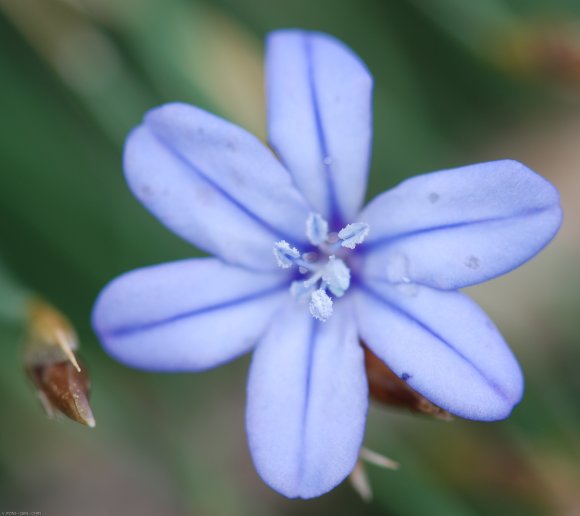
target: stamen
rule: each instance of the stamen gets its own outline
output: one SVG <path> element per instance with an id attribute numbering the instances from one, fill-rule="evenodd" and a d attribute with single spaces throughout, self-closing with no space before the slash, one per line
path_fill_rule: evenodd
<path id="1" fill-rule="evenodd" d="M 298 266 L 299 268 L 299 272 L 303 274 L 307 273 L 308 272 L 312 272 L 318 269 L 315 264 L 312 263 L 308 261 L 303 258 L 296 258 L 293 262 L 293 264 Z"/>
<path id="2" fill-rule="evenodd" d="M 275 257 L 278 265 L 282 268 L 286 269 L 291 267 L 294 263 L 300 256 L 300 252 L 295 248 L 290 246 L 286 241 L 282 240 L 274 244 L 273 251 Z"/>
<path id="3" fill-rule="evenodd" d="M 279 266 L 285 269 L 295 266 L 304 279 L 293 281 L 290 286 L 290 292 L 295 301 L 305 303 L 309 298 L 309 309 L 312 316 L 324 323 L 333 314 L 333 299 L 343 297 L 351 285 L 351 271 L 345 262 L 347 253 L 342 248 L 354 249 L 358 245 L 364 241 L 369 232 L 369 227 L 367 223 L 357 222 L 346 226 L 339 232 L 329 232 L 329 223 L 318 213 L 311 212 L 308 216 L 306 222 L 306 235 L 309 242 L 315 248 L 303 254 L 297 249 L 284 240 L 277 241 L 273 247 L 273 253 Z"/>
<path id="4" fill-rule="evenodd" d="M 353 250 L 356 246 L 364 241 L 369 232 L 369 225 L 361 222 L 356 222 L 358 223 L 349 224 L 338 232 L 338 237 L 342 240 L 341 244 L 342 246 Z"/>
<path id="5" fill-rule="evenodd" d="M 309 287 L 313 286 L 322 278 L 324 270 L 320 269 L 319 271 L 315 273 L 309 278 L 305 281 L 304 282 L 305 287 Z"/>
<path id="6" fill-rule="evenodd" d="M 340 297 L 347 291 L 350 285 L 350 270 L 341 259 L 337 259 L 334 255 L 331 255 L 327 264 L 324 268 L 324 271 L 322 277 L 328 288 L 335 296 Z"/>
<path id="7" fill-rule="evenodd" d="M 322 322 L 326 322 L 332 314 L 333 310 L 333 303 L 331 299 L 326 292 L 322 289 L 318 289 L 312 293 L 309 308 L 311 315 Z"/>
<path id="8" fill-rule="evenodd" d="M 313 285 L 308 285 L 303 281 L 292 281 L 290 288 L 290 292 L 293 298 L 300 302 L 305 302 L 311 295 L 314 289 Z"/>
<path id="9" fill-rule="evenodd" d="M 323 244 L 328 238 L 328 223 L 320 214 L 316 213 L 310 213 L 307 219 L 306 224 L 306 235 L 310 243 L 316 246 Z"/>

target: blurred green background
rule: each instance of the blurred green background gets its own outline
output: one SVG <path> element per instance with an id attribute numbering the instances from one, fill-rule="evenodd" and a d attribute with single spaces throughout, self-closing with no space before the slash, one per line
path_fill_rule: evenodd
<path id="1" fill-rule="evenodd" d="M 464 1 L 456 0 L 245 0 L 0 0 L 0 511 L 42 511 L 43 515 L 344 515 L 571 515 L 580 514 L 580 5 L 574 1 L 507 0 Z M 375 78 L 374 148 L 369 197 L 416 173 L 511 156 L 524 162 L 560 187 L 566 222 L 554 242 L 540 256 L 514 273 L 469 291 L 498 324 L 521 361 L 527 383 L 525 398 L 508 421 L 490 424 L 456 420 L 448 423 L 374 406 L 369 415 L 366 445 L 402 463 L 398 472 L 368 467 L 375 500 L 364 504 L 347 482 L 323 498 L 306 502 L 286 500 L 262 484 L 254 470 L 245 444 L 244 421 L 246 358 L 204 374 L 160 375 L 129 370 L 105 356 L 88 325 L 92 303 L 103 285 L 118 274 L 134 268 L 196 255 L 197 251 L 167 231 L 133 199 L 122 178 L 121 153 L 125 136 L 147 109 L 166 101 L 183 100 L 223 115 L 265 138 L 262 64 L 264 35 L 272 29 L 293 26 L 326 31 L 347 42 L 368 65 Z M 92 406 L 98 423 L 93 431 L 69 421 L 47 420 L 22 372 L 21 353 L 25 302 L 30 292 L 42 295 L 65 312 L 77 327 L 93 384 Z"/>

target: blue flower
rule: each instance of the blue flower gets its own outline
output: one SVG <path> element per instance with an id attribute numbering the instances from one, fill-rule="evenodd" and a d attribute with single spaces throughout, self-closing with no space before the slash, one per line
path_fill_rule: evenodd
<path id="1" fill-rule="evenodd" d="M 361 211 L 370 159 L 372 79 L 364 64 L 343 44 L 327 35 L 288 29 L 271 34 L 267 41 L 268 139 L 277 156 L 246 131 L 197 108 L 182 104 L 169 104 L 150 111 L 128 137 L 124 157 L 125 175 L 134 194 L 168 229 L 217 258 L 192 259 L 136 270 L 117 278 L 103 290 L 95 306 L 92 322 L 106 350 L 115 358 L 134 367 L 159 371 L 200 371 L 223 364 L 255 348 L 248 380 L 246 425 L 250 450 L 257 470 L 267 484 L 288 497 L 314 497 L 327 492 L 343 480 L 355 466 L 363 438 L 368 402 L 368 390 L 361 340 L 411 387 L 445 410 L 465 418 L 490 421 L 505 418 L 522 397 L 523 381 L 519 366 L 497 329 L 479 307 L 457 290 L 508 272 L 534 256 L 553 238 L 562 220 L 558 194 L 553 186 L 520 163 L 506 159 L 417 176 L 376 197 Z"/>

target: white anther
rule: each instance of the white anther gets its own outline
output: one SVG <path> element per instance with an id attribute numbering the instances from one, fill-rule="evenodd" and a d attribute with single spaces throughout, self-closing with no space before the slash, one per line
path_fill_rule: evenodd
<path id="1" fill-rule="evenodd" d="M 323 244 L 328 239 L 328 223 L 319 213 L 310 213 L 306 221 L 306 235 L 310 243 L 316 246 Z"/>
<path id="2" fill-rule="evenodd" d="M 333 255 L 331 255 L 328 262 L 324 268 L 322 278 L 328 288 L 335 296 L 340 297 L 347 291 L 350 285 L 350 270 L 342 260 L 337 258 Z"/>
<path id="3" fill-rule="evenodd" d="M 361 222 L 356 222 L 358 223 L 349 224 L 338 232 L 338 237 L 342 240 L 341 244 L 342 246 L 350 249 L 354 249 L 356 245 L 362 243 L 365 239 L 369 232 L 369 225 Z"/>
<path id="4" fill-rule="evenodd" d="M 322 289 L 318 289 L 311 294 L 309 309 L 312 316 L 321 321 L 324 322 L 332 315 L 333 309 L 333 303 L 331 299 L 326 292 Z"/>
<path id="5" fill-rule="evenodd" d="M 273 251 L 275 257 L 279 266 L 284 269 L 289 268 L 293 265 L 296 259 L 300 257 L 300 252 L 295 248 L 290 246 L 287 242 L 282 240 L 274 244 Z"/>

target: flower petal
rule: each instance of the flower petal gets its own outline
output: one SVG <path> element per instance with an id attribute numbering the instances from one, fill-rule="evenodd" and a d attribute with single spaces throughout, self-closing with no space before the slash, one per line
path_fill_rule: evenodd
<path id="1" fill-rule="evenodd" d="M 261 336 L 281 302 L 287 295 L 288 282 L 284 274 L 256 273 L 224 264 L 218 260 L 209 258 L 186 260 L 136 270 L 118 277 L 101 292 L 93 311 L 93 326 L 108 353 L 120 361 L 137 368 L 161 371 L 196 371 L 210 368 L 230 360 L 250 350 Z"/>
<path id="2" fill-rule="evenodd" d="M 370 286 L 364 283 L 356 294 L 356 311 L 361 337 L 373 352 L 414 389 L 441 408 L 465 418 L 477 420 L 496 420 L 506 418 L 523 394 L 523 378 L 518 363 L 497 329 L 482 310 L 466 296 L 457 292 L 447 292 L 416 285 L 395 286 L 378 282 Z"/>
<path id="3" fill-rule="evenodd" d="M 271 253 L 273 242 L 284 239 L 297 244 L 305 242 L 305 223 L 309 210 L 306 202 L 292 184 L 290 177 L 270 151 L 251 135 L 242 129 L 195 107 L 182 104 L 169 104 L 148 112 L 143 123 L 130 134 L 125 148 L 124 165 L 127 180 L 135 196 L 169 228 L 188 241 L 232 263 L 258 269 L 275 269 L 276 265 Z"/>
<path id="4" fill-rule="evenodd" d="M 363 62 L 344 44 L 325 34 L 295 30 L 282 30 L 271 33 L 267 42 L 266 66 L 267 82 L 269 141 L 292 174 L 297 185 L 318 212 L 339 227 L 352 220 L 358 211 L 364 198 L 370 155 L 372 132 L 372 78 Z"/>
<path id="5" fill-rule="evenodd" d="M 387 279 L 393 283 L 411 281 L 442 289 L 455 289 L 478 283 L 510 271 L 535 255 L 554 237 L 561 223 L 561 212 L 558 192 L 550 183 L 520 163 L 510 160 L 502 160 L 463 167 L 416 177 L 377 197 L 361 212 L 360 219 L 370 224 L 370 234 L 364 246 L 368 253 L 365 266 L 367 276 Z"/>
<path id="6" fill-rule="evenodd" d="M 333 316 L 324 324 L 313 319 L 304 307 L 291 303 L 280 313 L 255 351 L 249 376 L 247 416 L 246 420 L 249 444 L 256 468 L 266 483 L 286 496 L 308 498 L 318 496 L 330 490 L 343 480 L 354 467 L 363 438 L 368 399 L 368 392 L 362 348 L 359 344 L 350 303 L 345 299 L 337 303 Z"/>

